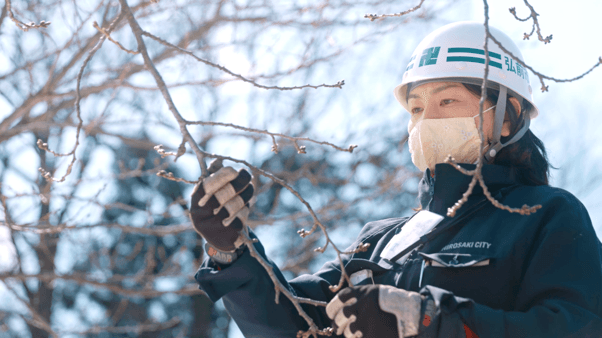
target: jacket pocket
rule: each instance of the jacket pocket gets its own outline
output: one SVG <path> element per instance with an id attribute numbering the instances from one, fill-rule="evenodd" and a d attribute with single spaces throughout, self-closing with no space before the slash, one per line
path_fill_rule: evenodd
<path id="1" fill-rule="evenodd" d="M 490 264 L 492 258 L 491 255 L 476 255 L 456 253 L 435 253 L 431 254 L 419 253 L 423 258 L 425 262 L 425 266 L 448 268 L 464 268 L 486 266 Z"/>
<path id="2" fill-rule="evenodd" d="M 428 285 L 449 291 L 458 296 L 473 299 L 475 302 L 483 304 L 491 304 L 492 295 L 495 295 L 500 288 L 500 281 L 508 280 L 503 271 L 500 271 L 496 263 L 497 257 L 489 253 L 470 254 L 462 253 L 435 253 L 429 254 L 423 253 L 419 253 L 423 259 L 422 266 L 417 281 L 417 288 L 420 289 Z"/>
<path id="3" fill-rule="evenodd" d="M 374 279 L 379 276 L 388 272 L 389 270 L 381 266 L 374 262 L 368 260 L 362 259 L 351 259 L 345 266 L 345 270 L 349 276 L 352 283 L 355 285 L 373 284 L 375 283 Z"/>

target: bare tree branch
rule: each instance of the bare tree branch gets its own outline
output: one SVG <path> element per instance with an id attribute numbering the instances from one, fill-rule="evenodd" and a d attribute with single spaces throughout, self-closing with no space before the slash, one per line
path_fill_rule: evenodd
<path id="1" fill-rule="evenodd" d="M 48 27 L 51 23 L 52 22 L 47 22 L 43 20 L 38 24 L 36 24 L 33 22 L 25 23 L 15 18 L 13 13 L 12 10 L 11 4 L 11 0 L 5 0 L 6 2 L 5 8 L 8 13 L 8 17 L 13 21 L 18 28 L 26 32 L 30 29 L 33 28 L 44 28 Z"/>
<path id="2" fill-rule="evenodd" d="M 102 28 L 100 27 L 96 21 L 93 22 L 93 27 L 95 28 L 104 35 L 107 39 L 115 44 L 122 50 L 130 54 L 136 55 L 140 53 L 138 51 L 134 51 L 127 49 L 124 47 L 118 42 L 111 38 L 110 34 Z"/>
<path id="3" fill-rule="evenodd" d="M 73 282 L 82 285 L 88 285 L 109 290 L 114 293 L 129 298 L 139 297 L 144 298 L 155 298 L 165 294 L 188 295 L 194 295 L 205 294 L 200 290 L 199 290 L 196 284 L 191 284 L 178 290 L 170 291 L 159 291 L 152 289 L 143 290 L 127 289 L 117 285 L 89 280 L 82 276 L 74 275 L 42 274 L 14 274 L 10 275 L 0 274 L 0 280 L 4 281 L 13 279 L 23 281 L 34 278 L 47 283 L 50 287 L 54 287 L 51 282 L 55 280 L 63 280 Z M 133 278 L 135 276 L 126 276 L 129 278 Z"/>
<path id="4" fill-rule="evenodd" d="M 40 149 L 50 152 L 56 156 L 72 156 L 71 162 L 69 164 L 64 175 L 59 179 L 54 178 L 52 174 L 48 172 L 43 168 L 40 167 L 39 170 L 43 177 L 49 182 L 64 182 L 66 178 L 70 174 L 77 159 L 75 153 L 79 145 L 79 138 L 83 123 L 81 116 L 81 110 L 80 105 L 81 97 L 80 93 L 81 81 L 85 68 L 96 52 L 100 48 L 110 32 L 121 18 L 119 14 L 110 25 L 107 31 L 107 35 L 101 36 L 96 44 L 90 52 L 84 61 L 77 76 L 76 93 L 75 104 L 76 116 L 78 120 L 78 124 L 76 130 L 75 143 L 73 149 L 68 153 L 64 154 L 60 154 L 50 150 L 47 143 L 45 143 L 38 139 L 37 144 Z"/>
<path id="5" fill-rule="evenodd" d="M 400 12 L 401 13 L 388 14 L 384 14 L 380 15 L 376 14 L 368 14 L 364 15 L 364 18 L 367 18 L 371 20 L 369 21 L 374 21 L 378 19 L 382 19 L 388 17 L 398 17 L 406 15 L 413 12 L 417 10 L 421 7 L 425 0 L 420 0 L 420 3 L 416 6 L 408 10 Z"/>
<path id="6" fill-rule="evenodd" d="M 142 37 L 143 31 L 138 24 L 126 0 L 120 0 L 122 8 L 122 13 L 124 13 L 129 23 L 130 27 L 136 38 L 138 45 L 138 50 L 142 55 L 147 69 L 153 76 L 169 108 L 179 125 L 183 137 L 195 153 L 200 166 L 202 176 L 206 176 L 207 172 L 207 168 L 203 158 L 204 158 L 203 153 L 198 144 L 194 140 L 187 129 L 186 122 L 177 110 L 164 81 L 151 60 Z"/>
<path id="7" fill-rule="evenodd" d="M 30 313 L 34 320 L 29 319 L 23 315 L 22 316 L 28 323 L 34 326 L 43 330 L 49 334 L 54 338 L 58 338 L 57 334 L 51 327 L 49 323 L 45 320 L 43 316 L 39 314 L 36 310 L 29 302 L 22 299 L 21 298 L 13 287 L 3 279 L 2 279 L 0 274 L 0 280 L 2 280 L 7 288 L 9 289 L 14 296 L 18 300 L 27 307 Z"/>
<path id="8" fill-rule="evenodd" d="M 293 145 L 299 154 L 306 153 L 305 146 L 299 146 L 297 142 L 300 141 L 305 141 L 321 145 L 329 146 L 339 151 L 347 152 L 352 153 L 354 149 L 358 147 L 357 145 L 351 145 L 347 148 L 342 148 L 335 145 L 331 143 L 323 141 L 317 141 L 309 138 L 303 137 L 293 137 L 283 134 L 279 133 L 275 133 L 265 130 L 261 130 L 237 125 L 229 123 L 214 122 L 196 121 L 190 121 L 186 124 L 194 125 L 219 126 L 228 127 L 254 133 L 269 135 L 271 137 L 273 146 L 272 145 L 272 150 L 277 154 L 279 149 L 275 137 L 280 137 L 292 141 Z"/>
<path id="9" fill-rule="evenodd" d="M 174 317 L 165 322 L 161 323 L 146 323 L 128 326 L 106 326 L 104 327 L 94 326 L 87 330 L 83 331 L 61 331 L 60 334 L 76 334 L 80 335 L 99 334 L 107 332 L 111 333 L 120 334 L 134 333 L 138 336 L 144 332 L 153 332 L 160 331 L 175 327 L 181 323 L 181 319 L 177 317 Z"/>
<path id="10" fill-rule="evenodd" d="M 243 81 L 251 84 L 256 87 L 264 89 L 291 90 L 309 88 L 317 89 L 321 87 L 333 88 L 337 88 L 342 89 L 342 87 L 345 83 L 343 79 L 335 84 L 329 85 L 330 84 L 312 85 L 308 84 L 299 86 L 287 87 L 271 86 L 267 86 L 259 84 L 254 81 L 233 72 L 226 68 L 222 66 L 201 58 L 197 56 L 193 53 L 187 50 L 172 44 L 164 40 L 149 33 L 150 32 L 143 31 L 141 34 L 149 37 L 156 41 L 157 41 L 164 45 L 177 50 L 183 53 L 190 55 L 198 61 L 218 69 Z"/>
<path id="11" fill-rule="evenodd" d="M 140 227 L 128 226 L 115 223 L 102 223 L 87 225 L 72 225 L 60 224 L 56 226 L 41 227 L 39 226 L 29 226 L 12 224 L 8 222 L 1 222 L 0 226 L 5 226 L 15 231 L 20 231 L 29 232 L 37 234 L 55 234 L 62 233 L 65 231 L 84 230 L 99 227 L 113 228 L 118 229 L 126 233 L 134 233 L 161 237 L 169 235 L 173 235 L 194 230 L 189 223 L 179 225 L 159 226 L 150 228 L 146 227 Z"/>
<path id="12" fill-rule="evenodd" d="M 275 288 L 275 301 L 278 305 L 281 293 L 290 300 L 299 314 L 309 325 L 309 330 L 305 333 L 300 332 L 297 337 L 308 337 L 310 334 L 314 337 L 318 337 L 317 336 L 321 330 L 317 327 L 313 320 L 301 307 L 300 303 L 304 303 L 313 305 L 326 307 L 327 302 L 316 301 L 299 297 L 293 296 L 287 288 L 285 288 L 274 273 L 272 268 L 255 249 L 253 244 L 255 241 L 249 237 L 247 229 L 246 229 L 240 233 L 244 243 L 248 248 L 252 257 L 254 257 L 265 269 L 273 283 Z"/>
<path id="13" fill-rule="evenodd" d="M 200 181 L 191 181 L 180 178 L 175 177 L 172 172 L 167 172 L 164 170 L 158 171 L 156 175 L 160 177 L 166 178 L 166 179 L 178 182 L 183 182 L 189 184 L 196 184 Z"/>
<path id="14" fill-rule="evenodd" d="M 529 7 L 530 11 L 530 16 L 524 19 L 521 19 L 517 16 L 515 6 L 509 9 L 510 13 L 519 21 L 524 22 L 531 18 L 532 18 L 533 22 L 532 32 L 528 34 L 524 33 L 523 39 L 527 40 L 532 36 L 536 29 L 538 38 L 538 39 L 546 44 L 551 42 L 552 38 L 552 35 L 547 36 L 545 39 L 542 37 L 539 24 L 537 17 L 539 14 L 535 12 L 534 8 L 529 4 L 527 0 L 524 0 L 525 4 Z"/>

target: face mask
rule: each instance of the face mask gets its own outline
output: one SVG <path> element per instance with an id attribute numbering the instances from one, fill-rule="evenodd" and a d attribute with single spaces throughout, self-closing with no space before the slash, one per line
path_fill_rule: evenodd
<path id="1" fill-rule="evenodd" d="M 434 170 L 435 164 L 444 162 L 449 154 L 459 163 L 475 163 L 479 155 L 480 139 L 475 119 L 478 115 L 471 117 L 455 118 L 433 119 L 426 119 L 411 120 L 408 126 L 409 136 L 409 147 L 413 163 L 423 172 L 428 168 Z M 493 106 L 484 111 L 484 113 L 496 107 Z"/>

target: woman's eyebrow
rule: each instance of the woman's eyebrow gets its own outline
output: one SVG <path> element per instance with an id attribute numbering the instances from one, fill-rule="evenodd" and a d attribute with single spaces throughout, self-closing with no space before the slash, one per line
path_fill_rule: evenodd
<path id="1" fill-rule="evenodd" d="M 455 87 L 459 87 L 459 85 L 457 84 L 448 84 L 450 85 L 445 85 L 432 90 L 430 94 L 433 95 L 445 90 L 449 88 Z M 408 100 L 414 98 L 418 99 L 420 96 L 416 94 L 411 94 L 408 96 Z"/>

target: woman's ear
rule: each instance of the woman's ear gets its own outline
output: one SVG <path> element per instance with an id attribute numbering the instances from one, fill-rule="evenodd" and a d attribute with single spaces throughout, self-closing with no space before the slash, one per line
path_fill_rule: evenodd
<path id="1" fill-rule="evenodd" d="M 509 97 L 509 101 L 511 102 L 514 107 L 514 108 L 517 113 L 517 117 L 519 117 L 522 112 L 521 111 L 520 103 L 519 102 L 517 98 L 513 97 Z"/>
<path id="2" fill-rule="evenodd" d="M 503 125 L 502 129 L 501 136 L 505 137 L 509 136 L 510 133 L 511 123 L 507 116 L 506 115 Z M 509 97 L 509 100 L 514 107 L 514 108 L 517 113 L 519 117 L 521 113 L 520 104 L 518 100 L 514 97 Z"/>

